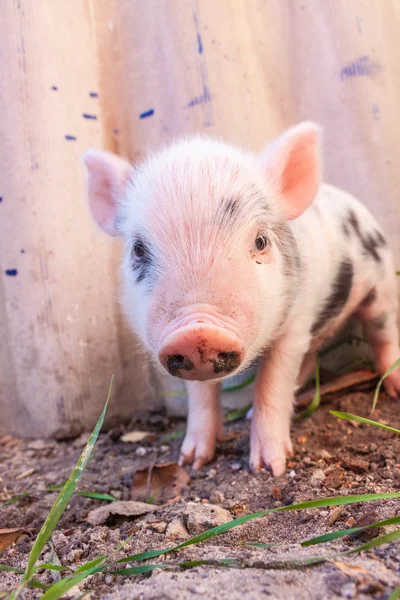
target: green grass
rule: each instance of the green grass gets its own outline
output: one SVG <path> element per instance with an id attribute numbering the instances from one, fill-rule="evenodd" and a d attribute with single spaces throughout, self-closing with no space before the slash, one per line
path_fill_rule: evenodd
<path id="1" fill-rule="evenodd" d="M 319 358 L 316 354 L 315 377 L 315 391 L 313 399 L 304 411 L 297 415 L 296 414 L 295 420 L 303 420 L 308 418 L 317 410 L 319 406 L 321 401 L 320 384 L 320 379 Z"/>
<path id="2" fill-rule="evenodd" d="M 354 421 L 381 428 L 395 433 L 400 434 L 400 430 L 386 425 L 382 423 L 366 418 L 354 414 L 338 411 L 330 411 L 330 414 L 344 420 Z"/>
<path id="3" fill-rule="evenodd" d="M 400 358 L 394 362 L 387 370 L 383 375 L 379 381 L 376 387 L 376 389 L 374 395 L 372 407 L 371 412 L 371 416 L 374 413 L 378 399 L 381 387 L 385 379 L 395 370 L 399 367 L 400 367 Z"/>

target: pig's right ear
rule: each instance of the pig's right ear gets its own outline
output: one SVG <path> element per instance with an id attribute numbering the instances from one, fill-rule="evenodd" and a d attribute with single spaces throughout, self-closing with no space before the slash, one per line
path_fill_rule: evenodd
<path id="1" fill-rule="evenodd" d="M 301 215 L 315 199 L 320 183 L 320 154 L 319 149 L 320 127 L 312 122 L 303 122 L 287 131 L 265 149 L 260 158 L 261 167 L 268 182 L 277 195 L 282 215 L 288 219 L 293 219 Z"/>
<path id="2" fill-rule="evenodd" d="M 108 152 L 90 149 L 85 152 L 82 159 L 86 169 L 87 192 L 89 205 L 92 215 L 97 224 L 107 233 L 113 236 L 118 235 L 116 224 L 116 220 L 118 203 L 122 196 L 127 183 L 133 172 L 133 167 L 126 161 Z"/>

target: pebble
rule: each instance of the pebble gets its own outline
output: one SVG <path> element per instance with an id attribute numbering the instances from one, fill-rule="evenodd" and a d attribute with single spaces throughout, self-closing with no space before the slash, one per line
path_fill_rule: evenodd
<path id="1" fill-rule="evenodd" d="M 164 521 L 152 521 L 154 522 L 149 522 L 148 525 L 154 530 L 159 533 L 163 533 L 166 531 L 167 527 L 167 523 Z"/>
<path id="2" fill-rule="evenodd" d="M 160 451 L 164 453 L 169 451 L 170 449 L 171 448 L 167 445 L 161 445 L 160 447 Z"/>
<path id="3" fill-rule="evenodd" d="M 210 469 L 207 474 L 207 478 L 209 479 L 213 479 L 217 474 L 217 470 L 215 469 Z"/>
<path id="4" fill-rule="evenodd" d="M 294 478 L 296 476 L 296 472 L 293 470 L 291 471 L 290 471 L 288 475 L 290 478 Z"/>
<path id="5" fill-rule="evenodd" d="M 322 449 L 320 453 L 320 457 L 325 459 L 329 459 L 333 457 L 332 456 L 327 450 L 323 449 Z"/>
<path id="6" fill-rule="evenodd" d="M 173 539 L 186 539 L 189 535 L 187 530 L 185 526 L 179 518 L 170 522 L 167 527 L 166 532 L 166 537 Z"/>
<path id="7" fill-rule="evenodd" d="M 104 581 L 106 585 L 110 585 L 113 584 L 114 580 L 115 580 L 115 576 L 111 574 L 107 574 L 105 577 Z"/>
<path id="8" fill-rule="evenodd" d="M 218 490 L 214 490 L 211 494 L 209 500 L 212 504 L 220 504 L 224 502 L 225 498 L 224 494 L 220 491 Z"/>
<path id="9" fill-rule="evenodd" d="M 145 456 L 147 453 L 147 449 L 144 447 L 138 447 L 135 452 L 136 454 L 137 455 L 141 457 Z"/>
<path id="10" fill-rule="evenodd" d="M 233 471 L 237 471 L 241 469 L 241 464 L 239 463 L 233 463 L 231 464 L 231 468 Z"/>
<path id="11" fill-rule="evenodd" d="M 190 587 L 189 590 L 191 593 L 199 595 L 204 595 L 208 592 L 207 591 L 205 587 L 201 585 L 197 585 L 197 586 Z"/>
<path id="12" fill-rule="evenodd" d="M 326 478 L 326 476 L 323 470 L 319 468 L 318 468 L 314 470 L 311 476 L 310 481 L 313 484 L 319 483 L 324 481 Z"/>
<path id="13" fill-rule="evenodd" d="M 213 527 L 218 526 L 233 520 L 233 518 L 230 512 L 214 504 L 197 504 L 190 502 L 185 506 L 185 520 L 188 531 L 192 534 L 196 534 L 201 533 Z"/>

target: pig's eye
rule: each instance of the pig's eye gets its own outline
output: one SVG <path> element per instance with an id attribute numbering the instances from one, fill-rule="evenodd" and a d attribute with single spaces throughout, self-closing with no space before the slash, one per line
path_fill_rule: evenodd
<path id="1" fill-rule="evenodd" d="M 259 251 L 262 251 L 266 249 L 268 245 L 268 240 L 265 234 L 261 233 L 256 237 L 255 242 L 256 249 Z"/>
<path id="2" fill-rule="evenodd" d="M 136 257 L 140 258 L 144 257 L 146 253 L 146 249 L 145 245 L 141 240 L 137 240 L 134 244 L 133 248 L 133 252 Z"/>

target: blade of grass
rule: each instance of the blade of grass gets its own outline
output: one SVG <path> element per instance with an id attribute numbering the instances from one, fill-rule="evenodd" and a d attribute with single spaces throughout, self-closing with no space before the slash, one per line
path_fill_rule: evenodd
<path id="1" fill-rule="evenodd" d="M 180 567 L 189 568 L 206 565 L 211 565 L 225 567 L 240 566 L 236 559 L 218 559 L 216 560 L 192 560 L 175 563 L 150 564 L 116 570 L 106 571 L 109 573 L 129 576 L 141 574 L 150 572 L 157 568 L 163 568 L 163 569 Z"/>
<path id="2" fill-rule="evenodd" d="M 356 415 L 339 411 L 330 411 L 330 414 L 339 418 L 352 421 L 356 421 L 362 423 L 378 427 L 390 431 L 400 434 L 400 430 L 383 424 L 376 421 L 372 420 Z"/>
<path id="3" fill-rule="evenodd" d="M 278 507 L 250 514 L 212 528 L 173 547 L 157 550 L 152 550 L 122 558 L 116 562 L 121 563 L 145 560 L 153 558 L 176 551 L 188 546 L 208 540 L 240 525 L 256 518 L 262 517 L 275 512 L 310 509 L 308 508 L 319 508 L 335 506 L 393 498 L 400 498 L 400 492 L 391 492 L 391 493 L 355 495 L 332 497 L 308 501 L 288 506 Z"/>
<path id="4" fill-rule="evenodd" d="M 6 501 L 2 504 L 3 507 L 7 506 L 20 500 L 21 499 L 30 495 L 30 492 L 23 492 L 13 497 Z"/>
<path id="5" fill-rule="evenodd" d="M 50 486 L 46 487 L 45 490 L 46 491 L 57 491 L 63 488 L 63 486 L 68 482 L 66 481 Z"/>
<path id="6" fill-rule="evenodd" d="M 228 423 L 244 418 L 249 410 L 251 408 L 252 404 L 248 404 L 248 405 L 240 409 L 230 411 L 227 413 L 224 423 Z"/>
<path id="7" fill-rule="evenodd" d="M 399 598 L 400 598 L 400 587 L 397 587 L 399 588 L 394 589 L 390 596 L 389 595 L 388 600 L 395 600 Z"/>
<path id="8" fill-rule="evenodd" d="M 103 500 L 112 502 L 117 501 L 117 498 L 113 497 L 110 495 L 101 493 L 84 491 L 77 491 L 76 494 L 81 496 L 90 498 L 95 499 Z"/>
<path id="9" fill-rule="evenodd" d="M 305 410 L 299 414 L 295 416 L 295 420 L 303 420 L 308 418 L 317 410 L 319 406 L 321 401 L 320 384 L 319 358 L 317 353 L 316 357 L 315 370 L 315 391 L 314 396 L 312 400 Z"/>
<path id="10" fill-rule="evenodd" d="M 71 571 L 73 570 L 66 566 L 49 563 L 43 563 L 36 565 L 34 568 L 34 572 L 36 572 L 40 570 L 63 571 Z"/>
<path id="11" fill-rule="evenodd" d="M 108 559 L 108 555 L 101 555 L 101 556 L 97 558 L 87 562 L 82 565 L 77 569 L 73 572 L 76 574 L 80 573 L 85 572 L 92 569 L 94 567 L 96 567 L 101 564 L 104 560 Z"/>
<path id="12" fill-rule="evenodd" d="M 98 567 L 93 567 L 85 571 L 81 572 L 77 575 L 70 575 L 63 579 L 57 582 L 50 587 L 46 591 L 41 598 L 41 600 L 57 600 L 75 586 L 80 583 L 83 579 L 87 578 L 91 574 L 97 572 Z"/>
<path id="13" fill-rule="evenodd" d="M 256 547 L 265 549 L 269 549 L 270 548 L 279 545 L 276 543 L 267 543 L 253 542 L 249 541 L 251 542 L 245 542 L 242 544 L 240 545 Z"/>
<path id="14" fill-rule="evenodd" d="M 3 564 L 0 564 L 0 572 L 5 571 L 13 572 L 21 574 L 25 573 L 24 572 L 24 570 L 19 568 L 18 568 Z"/>
<path id="15" fill-rule="evenodd" d="M 372 416 L 375 410 L 378 399 L 379 393 L 384 380 L 395 370 L 399 367 L 400 367 L 400 358 L 394 362 L 387 370 L 383 375 L 379 381 L 376 387 L 374 395 L 372 407 L 371 412 L 371 416 Z"/>
<path id="16" fill-rule="evenodd" d="M 110 384 L 106 402 L 99 419 L 78 461 L 69 478 L 60 492 L 47 517 L 37 537 L 30 553 L 24 575 L 17 590 L 11 594 L 11 600 L 16 599 L 32 577 L 35 565 L 45 545 L 60 519 L 73 493 L 85 467 L 90 459 L 93 449 L 103 423 L 111 393 L 112 389 L 113 377 Z"/>
<path id="17" fill-rule="evenodd" d="M 311 538 L 300 543 L 301 546 L 304 547 L 324 543 L 362 531 L 369 529 L 373 529 L 396 524 L 400 524 L 400 517 L 395 517 L 373 523 L 365 526 L 339 530 Z"/>

